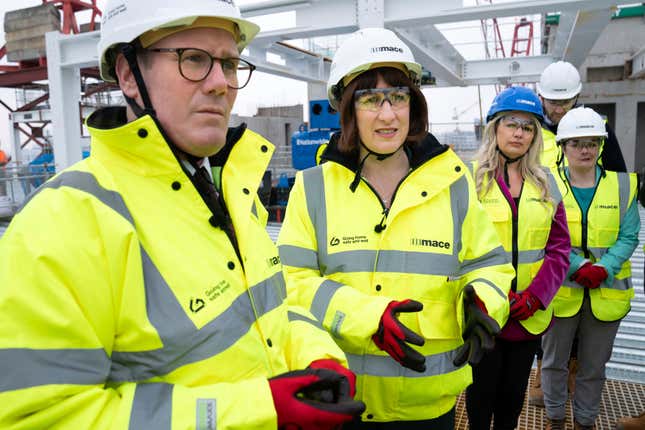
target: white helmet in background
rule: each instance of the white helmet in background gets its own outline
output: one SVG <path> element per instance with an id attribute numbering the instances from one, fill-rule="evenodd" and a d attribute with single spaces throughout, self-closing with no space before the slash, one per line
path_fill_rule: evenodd
<path id="1" fill-rule="evenodd" d="M 211 20 L 202 25 L 195 25 L 203 27 L 217 26 L 208 23 L 217 23 L 218 18 L 223 24 L 231 24 L 240 53 L 259 31 L 259 26 L 242 18 L 239 10 L 232 0 L 108 0 L 107 4 L 104 9 L 101 25 L 101 35 L 98 47 L 101 77 L 106 81 L 112 82 L 116 80 L 113 69 L 115 56 L 110 53 L 119 44 L 130 43 L 146 32 L 155 31 L 172 28 L 180 29 L 185 26 L 192 27 L 198 18 L 206 18 Z"/>
<path id="2" fill-rule="evenodd" d="M 558 125 L 556 140 L 558 142 L 573 138 L 586 137 L 601 137 L 606 138 L 608 134 L 606 130 L 605 123 L 602 117 L 591 108 L 579 107 L 572 109 L 566 113 L 560 121 Z"/>
<path id="3" fill-rule="evenodd" d="M 562 100 L 571 99 L 580 93 L 582 86 L 578 70 L 570 63 L 563 61 L 558 61 L 547 66 L 541 75 L 540 80 L 536 85 L 538 94 L 546 99 L 555 100 Z"/>
<path id="4" fill-rule="evenodd" d="M 381 66 L 400 68 L 407 73 L 415 84 L 421 80 L 422 66 L 416 62 L 408 46 L 391 31 L 383 28 L 364 28 L 354 33 L 345 40 L 335 53 L 331 67 L 330 75 L 327 85 L 327 93 L 330 104 L 334 109 L 338 109 L 339 103 L 342 96 L 342 89 L 358 75 L 372 68 Z"/>

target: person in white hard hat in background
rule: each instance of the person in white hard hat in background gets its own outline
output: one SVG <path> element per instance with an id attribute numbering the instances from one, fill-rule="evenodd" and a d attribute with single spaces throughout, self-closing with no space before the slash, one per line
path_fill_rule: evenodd
<path id="1" fill-rule="evenodd" d="M 555 136 L 557 132 L 559 122 L 566 113 L 576 106 L 578 97 L 582 88 L 582 84 L 578 70 L 570 63 L 563 61 L 558 61 L 547 66 L 541 75 L 536 87 L 543 106 L 545 119 L 542 128 L 544 144 L 543 154 L 541 160 L 542 164 L 552 168 L 556 166 L 558 160 L 561 156 L 561 151 L 557 146 Z M 626 172 L 626 165 L 618 142 L 613 130 L 605 123 L 607 136 L 600 153 L 600 161 L 605 169 L 613 171 Z"/>
<path id="2" fill-rule="evenodd" d="M 481 147 L 473 166 L 474 177 L 479 199 L 495 226 L 505 250 L 509 255 L 516 273 L 509 292 L 510 316 L 497 339 L 495 346 L 473 369 L 473 384 L 466 390 L 466 405 L 470 430 L 490 430 L 492 421 L 494 430 L 514 430 L 522 410 L 534 356 L 543 333 L 547 331 L 552 320 L 553 310 L 551 303 L 567 272 L 570 241 L 562 198 L 555 179 L 549 170 L 538 164 L 542 146 L 540 127 L 542 119 L 542 108 L 539 98 L 531 89 L 519 86 L 505 89 L 496 96 L 487 114 L 487 122 Z"/>
<path id="3" fill-rule="evenodd" d="M 577 105 L 577 100 L 582 88 L 579 71 L 570 63 L 563 61 L 558 61 L 547 66 L 541 75 L 536 87 L 544 109 L 544 120 L 542 128 L 544 147 L 541 159 L 541 163 L 551 168 L 556 172 L 558 160 L 564 160 L 562 152 L 555 139 L 559 122 L 565 114 Z M 611 127 L 605 123 L 607 136 L 600 151 L 600 162 L 604 168 L 611 171 L 626 172 L 626 165 L 617 139 Z M 536 376 L 529 392 L 529 404 L 537 406 L 544 406 L 540 377 L 542 358 L 542 351 L 538 348 L 537 357 L 537 367 Z M 575 388 L 575 371 L 577 366 L 574 347 L 569 365 L 571 377 L 569 384 L 569 390 L 573 392 Z"/>
<path id="4" fill-rule="evenodd" d="M 242 126 L 228 130 L 228 119 L 238 90 L 246 86 L 254 67 L 238 56 L 260 29 L 242 17 L 231 0 L 111 0 L 106 3 L 99 44 L 100 69 L 104 80 L 118 82 L 129 106 L 99 109 L 86 121 L 92 137 L 91 156 L 47 181 L 13 220 L 0 243 L 0 427 L 4 429 L 270 429 L 281 428 L 332 429 L 360 414 L 365 405 L 352 399 L 355 377 L 345 366 L 344 354 L 309 312 L 286 305 L 286 288 L 278 252 L 265 230 L 267 215 L 256 193 L 274 147 L 268 141 Z"/>
<path id="5" fill-rule="evenodd" d="M 630 311 L 630 301 L 634 294 L 631 279 L 631 265 L 629 260 L 639 241 L 640 220 L 637 205 L 637 174 L 608 171 L 598 164 L 599 152 L 607 135 L 602 117 L 590 108 L 579 107 L 571 110 L 560 121 L 556 138 L 568 162 L 561 170 L 561 185 L 572 243 L 568 276 L 553 301 L 555 318 L 552 327 L 543 337 L 542 386 L 549 429 L 564 429 L 566 414 L 568 362 L 574 338 L 577 337 L 577 369 L 573 407 L 575 430 L 593 429 L 598 414 L 605 377 L 605 366 L 610 358 L 615 337 L 621 320 Z"/>
<path id="6" fill-rule="evenodd" d="M 456 398 L 471 381 L 471 367 L 465 362 L 476 363 L 493 344 L 493 337 L 509 315 L 506 297 L 513 273 L 493 227 L 478 203 L 472 179 L 456 154 L 428 133 L 427 105 L 418 85 L 421 69 L 408 48 L 392 31 L 380 28 L 364 28 L 348 37 L 334 55 L 328 86 L 329 103 L 340 112 L 341 131 L 333 135 L 321 158 L 326 162 L 297 174 L 278 241 L 288 283 L 289 299 L 311 310 L 347 354 L 351 370 L 357 374 L 357 398 L 367 403 L 361 422 L 345 425 L 351 429 L 454 429 Z"/>

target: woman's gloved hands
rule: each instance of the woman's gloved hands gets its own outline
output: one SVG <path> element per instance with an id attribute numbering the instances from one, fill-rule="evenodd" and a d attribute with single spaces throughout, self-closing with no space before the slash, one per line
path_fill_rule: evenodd
<path id="1" fill-rule="evenodd" d="M 410 347 L 408 343 L 413 345 L 422 346 L 425 342 L 424 338 L 411 330 L 400 322 L 397 318 L 397 314 L 401 312 L 418 312 L 423 309 L 423 305 L 419 302 L 408 299 L 400 302 L 394 301 L 390 302 L 383 314 L 381 318 L 378 330 L 372 337 L 375 344 L 403 366 L 419 372 L 425 372 L 425 357 L 417 351 Z"/>
<path id="2" fill-rule="evenodd" d="M 607 279 L 608 275 L 607 270 L 603 266 L 586 262 L 570 277 L 570 279 L 587 288 L 592 289 L 599 287 L 602 282 Z"/>
<path id="3" fill-rule="evenodd" d="M 467 360 L 470 365 L 478 364 L 485 352 L 493 349 L 494 345 L 494 338 L 500 331 L 499 324 L 492 318 L 487 313 L 485 306 L 477 296 L 472 285 L 467 285 L 464 289 L 463 299 L 466 325 L 462 336 L 465 344 L 459 348 L 453 361 L 454 366 L 461 367 Z"/>
<path id="4" fill-rule="evenodd" d="M 509 290 L 510 314 L 511 318 L 520 321 L 525 320 L 534 315 L 541 305 L 539 299 L 528 290 L 524 290 L 518 293 Z"/>

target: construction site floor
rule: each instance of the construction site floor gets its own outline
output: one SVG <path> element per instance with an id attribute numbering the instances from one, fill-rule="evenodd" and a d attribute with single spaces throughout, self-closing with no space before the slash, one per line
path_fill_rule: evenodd
<path id="1" fill-rule="evenodd" d="M 595 425 L 595 430 L 613 430 L 618 419 L 622 417 L 640 415 L 645 409 L 645 385 L 641 384 L 616 380 L 607 380 L 603 392 L 599 415 Z M 545 409 L 528 405 L 528 395 L 526 395 L 524 407 L 516 430 L 543 430 L 546 425 Z M 468 430 L 468 421 L 465 406 L 465 397 L 463 393 L 458 400 L 456 411 L 455 430 Z M 571 405 L 571 399 L 567 403 L 567 417 L 566 430 L 573 430 L 573 417 Z M 535 368 L 530 377 L 532 384 L 535 374 Z"/>

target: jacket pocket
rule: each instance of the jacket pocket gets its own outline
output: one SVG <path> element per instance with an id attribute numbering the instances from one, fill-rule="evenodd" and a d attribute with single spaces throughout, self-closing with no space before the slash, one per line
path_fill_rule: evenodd
<path id="1" fill-rule="evenodd" d="M 426 339 L 456 339 L 461 338 L 461 333 L 458 325 L 456 313 L 456 307 L 454 303 L 450 303 L 435 301 L 426 301 L 423 302 L 424 307 L 423 311 L 417 313 L 417 321 L 420 334 Z"/>

